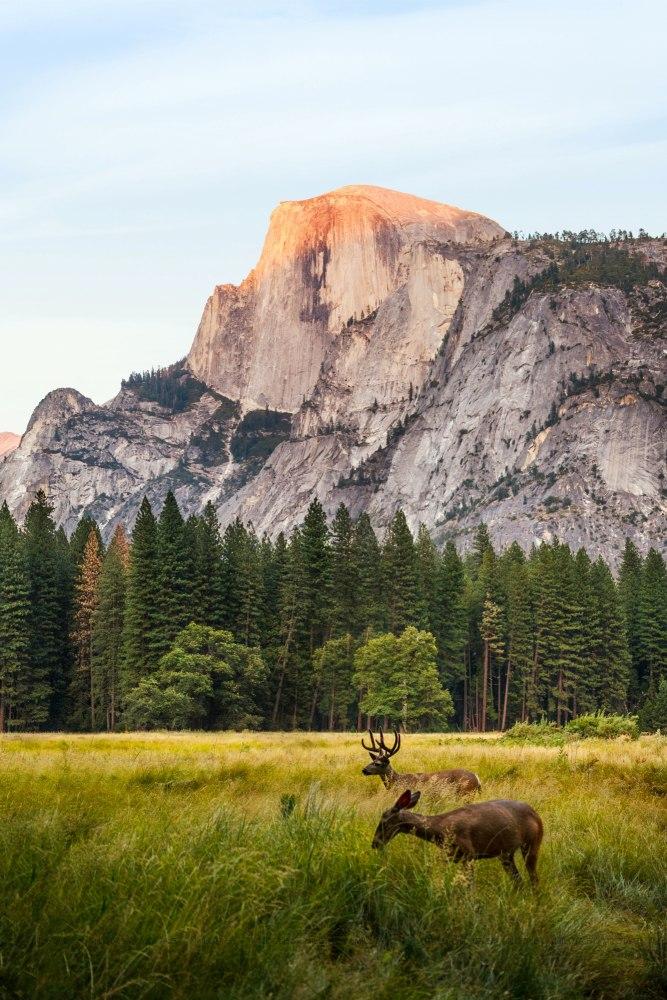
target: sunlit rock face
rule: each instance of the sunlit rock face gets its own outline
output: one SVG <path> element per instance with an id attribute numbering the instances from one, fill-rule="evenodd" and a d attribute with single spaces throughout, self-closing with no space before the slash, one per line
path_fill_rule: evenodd
<path id="1" fill-rule="evenodd" d="M 187 361 L 195 375 L 231 398 L 242 400 L 245 406 L 267 406 L 278 410 L 295 411 L 313 390 L 328 350 L 348 324 L 370 315 L 401 289 L 405 297 L 401 349 L 408 366 L 399 372 L 395 359 L 390 370 L 378 372 L 377 382 L 418 379 L 437 348 L 458 301 L 462 285 L 459 267 L 428 252 L 427 243 L 487 244 L 502 237 L 503 229 L 477 214 L 372 186 L 350 186 L 310 200 L 283 203 L 273 212 L 260 261 L 241 286 L 219 285 L 208 301 Z M 388 347 L 381 341 L 377 355 Z"/>
<path id="2" fill-rule="evenodd" d="M 20 436 L 11 432 L 0 432 L 0 458 L 9 454 L 14 451 L 20 442 Z"/>
<path id="3" fill-rule="evenodd" d="M 272 536 L 297 524 L 315 496 L 331 515 L 342 501 L 356 515 L 367 510 L 380 533 L 400 505 L 414 530 L 424 522 L 440 543 L 452 537 L 465 546 L 482 519 L 500 544 L 516 540 L 526 547 L 556 536 L 617 562 L 626 535 L 643 548 L 664 545 L 666 502 L 664 470 L 667 287 L 658 277 L 629 292 L 589 281 L 534 291 L 509 308 L 503 302 L 517 279 L 526 284 L 551 264 L 551 250 L 540 242 L 515 242 L 498 224 L 473 213 L 378 188 L 354 185 L 308 201 L 283 203 L 274 211 L 258 265 L 240 286 L 220 285 L 208 300 L 188 358 L 169 370 L 169 393 L 153 396 L 145 386 L 126 385 L 110 403 L 100 407 L 71 389 L 55 390 L 37 408 L 18 448 L 0 463 L 0 496 L 20 518 L 38 487 L 49 492 L 57 518 L 69 531 L 84 512 L 96 517 L 107 537 L 119 519 L 131 524 L 144 492 L 157 508 L 171 488 L 186 515 L 199 511 L 210 499 L 224 523 L 237 516 Z M 667 267 L 667 243 L 656 239 L 631 249 L 661 268 Z"/>

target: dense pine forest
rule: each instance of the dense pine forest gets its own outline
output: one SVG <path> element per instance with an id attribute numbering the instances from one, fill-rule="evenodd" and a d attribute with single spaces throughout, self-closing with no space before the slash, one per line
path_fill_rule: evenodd
<path id="1" fill-rule="evenodd" d="M 120 525 L 106 548 L 96 523 L 84 516 L 69 539 L 55 524 L 47 497 L 40 491 L 19 528 L 5 504 L 0 511 L 0 731 L 180 728 L 348 729 L 373 724 L 419 729 L 504 730 L 519 721 L 547 720 L 562 725 L 588 712 L 637 713 L 644 729 L 667 727 L 667 576 L 663 557 L 653 549 L 643 558 L 628 540 L 617 581 L 606 563 L 554 541 L 526 554 L 515 544 L 497 553 L 483 524 L 465 558 L 450 541 L 441 552 L 423 527 L 414 538 L 400 510 L 380 540 L 366 514 L 353 521 L 342 504 L 330 524 L 317 500 L 290 537 L 261 538 L 237 520 L 222 532 L 212 505 L 185 521 L 171 492 L 157 518 L 145 498 L 130 538 Z"/>

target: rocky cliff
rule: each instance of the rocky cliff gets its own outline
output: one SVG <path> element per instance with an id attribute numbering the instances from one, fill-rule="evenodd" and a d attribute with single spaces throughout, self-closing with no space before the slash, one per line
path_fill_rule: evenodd
<path id="1" fill-rule="evenodd" d="M 59 520 L 69 528 L 87 511 L 109 531 L 118 518 L 131 519 L 144 492 L 158 504 L 170 487 L 186 511 L 197 511 L 210 498 L 226 521 L 238 515 L 271 534 L 294 525 L 316 494 L 331 512 L 342 500 L 356 513 L 367 509 L 380 529 L 401 505 L 414 527 L 424 521 L 441 541 L 450 536 L 464 540 L 481 519 L 499 541 L 519 540 L 524 546 L 555 535 L 615 558 L 627 534 L 643 546 L 663 543 L 665 510 L 664 413 L 667 245 L 658 239 L 601 244 L 593 238 L 515 240 L 497 224 L 474 213 L 377 188 L 353 186 L 307 201 L 282 203 L 273 214 L 259 264 L 240 286 L 219 285 L 208 301 L 188 357 L 165 372 L 128 379 L 115 399 L 101 407 L 70 389 L 55 390 L 37 408 L 19 448 L 0 466 L 0 494 L 20 516 L 38 486 L 50 492 Z"/>
<path id="2" fill-rule="evenodd" d="M 10 432 L 0 432 L 0 458 L 14 451 L 20 442 L 20 436 Z"/>

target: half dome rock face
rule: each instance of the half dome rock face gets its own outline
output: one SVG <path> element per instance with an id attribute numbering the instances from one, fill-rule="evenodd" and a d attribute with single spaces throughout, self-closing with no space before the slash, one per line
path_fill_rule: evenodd
<path id="1" fill-rule="evenodd" d="M 20 436 L 10 432 L 0 432 L 0 458 L 9 454 L 17 448 L 20 442 Z"/>
<path id="2" fill-rule="evenodd" d="M 207 303 L 188 358 L 162 371 L 130 377 L 110 404 L 98 405 L 72 389 L 54 390 L 38 405 L 18 446 L 0 462 L 0 497 L 20 520 L 40 487 L 49 494 L 58 523 L 71 531 L 83 513 L 95 517 L 107 539 L 119 521 L 130 529 L 144 494 L 158 511 L 170 489 L 186 516 L 213 502 L 223 525 L 236 517 L 273 536 L 300 523 L 315 496 L 331 516 L 342 501 L 354 516 L 367 511 L 380 535 L 400 505 L 413 529 L 425 523 L 438 543 L 453 538 L 464 546 L 481 520 L 499 545 L 517 541 L 525 547 L 556 537 L 617 563 L 628 535 L 645 551 L 650 544 L 663 548 L 667 496 L 664 485 L 667 282 L 667 240 L 626 240 L 614 244 L 538 238 L 521 242 L 481 215 L 375 187 L 353 185 L 309 200 L 283 203 L 273 212 L 260 261 L 240 286 L 219 285 Z"/>
<path id="3" fill-rule="evenodd" d="M 374 313 L 391 296 L 405 289 L 405 307 L 415 319 L 405 354 L 413 356 L 418 369 L 405 373 L 408 382 L 419 379 L 419 366 L 433 357 L 456 307 L 463 285 L 461 269 L 443 256 L 438 259 L 424 249 L 424 245 L 484 245 L 504 237 L 502 227 L 484 217 L 452 207 L 371 186 L 351 186 L 308 200 L 282 203 L 272 215 L 260 261 L 241 286 L 219 285 L 208 301 L 187 361 L 197 377 L 249 408 L 264 406 L 293 413 L 313 390 L 328 349 L 344 329 Z"/>

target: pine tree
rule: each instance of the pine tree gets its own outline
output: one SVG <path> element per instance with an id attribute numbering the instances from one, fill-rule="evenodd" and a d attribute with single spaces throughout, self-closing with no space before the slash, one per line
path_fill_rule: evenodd
<path id="1" fill-rule="evenodd" d="M 341 503 L 332 522 L 331 534 L 331 631 L 334 636 L 343 636 L 354 632 L 357 624 L 358 614 L 358 568 L 356 562 L 356 548 L 354 542 L 354 527 L 347 508 Z"/>
<path id="2" fill-rule="evenodd" d="M 94 685 L 100 710 L 100 720 L 104 720 L 106 729 L 113 732 L 116 728 L 118 717 L 118 702 L 123 654 L 123 643 L 127 578 L 130 559 L 130 550 L 123 528 L 119 525 L 116 529 L 102 564 L 98 592 L 98 604 L 93 622 L 93 659 Z"/>
<path id="3" fill-rule="evenodd" d="M 430 632 L 437 637 L 442 631 L 442 608 L 438 598 L 438 584 L 440 565 L 440 555 L 425 525 L 420 524 L 415 545 L 415 550 L 418 586 L 419 604 L 423 611 L 423 623 Z"/>
<path id="4" fill-rule="evenodd" d="M 29 594 L 29 583 L 25 562 L 22 539 L 5 502 L 0 510 L 0 734 L 11 728 L 16 728 L 22 724 L 22 699 L 26 693 L 28 665 L 30 615 Z"/>
<path id="5" fill-rule="evenodd" d="M 304 597 L 303 616 L 308 628 L 310 656 L 316 648 L 322 645 L 328 636 L 331 605 L 331 554 L 326 516 L 319 500 L 315 499 L 310 505 L 303 523 L 301 533 L 301 545 L 304 580 Z"/>
<path id="6" fill-rule="evenodd" d="M 417 561 L 414 542 L 403 511 L 399 510 L 394 517 L 388 529 L 383 550 L 383 575 L 388 613 L 388 629 L 395 634 L 401 633 L 409 625 L 419 626 L 424 623 L 425 613 L 420 601 L 417 572 Z"/>
<path id="7" fill-rule="evenodd" d="M 598 635 L 592 658 L 595 665 L 595 709 L 615 713 L 627 711 L 627 697 L 631 661 L 625 628 L 625 622 L 620 599 L 614 579 L 605 561 L 601 557 L 592 565 L 591 580 L 595 604 L 595 615 L 598 626 Z"/>
<path id="8" fill-rule="evenodd" d="M 88 538 L 78 572 L 75 590 L 75 605 L 72 637 L 76 653 L 75 671 L 70 690 L 71 709 L 70 716 L 75 725 L 83 729 L 88 723 L 92 732 L 97 728 L 95 677 L 93 666 L 93 642 L 94 622 L 99 603 L 99 587 L 102 564 L 101 552 L 97 534 L 91 530 L 88 534 Z"/>
<path id="9" fill-rule="evenodd" d="M 157 556 L 158 578 L 156 615 L 157 619 L 156 652 L 161 656 L 168 651 L 176 635 L 190 622 L 192 615 L 194 580 L 193 552 L 188 548 L 184 522 L 172 490 L 167 493 L 157 526 Z"/>
<path id="10" fill-rule="evenodd" d="M 575 679 L 573 695 L 573 715 L 594 712 L 598 707 L 600 667 L 599 658 L 600 649 L 604 642 L 604 625 L 603 618 L 599 613 L 599 602 L 596 598 L 593 568 L 590 558 L 584 549 L 580 548 L 575 556 L 573 565 L 576 627 L 576 635 L 579 657 L 579 668 Z"/>
<path id="11" fill-rule="evenodd" d="M 39 490 L 28 511 L 25 520 L 25 549 L 30 589 L 30 640 L 26 692 L 23 709 L 24 726 L 29 729 L 44 727 L 52 720 L 54 707 L 52 701 L 56 690 L 60 691 L 62 683 L 63 645 L 63 628 L 60 588 L 60 563 L 55 525 L 52 517 L 53 507 L 49 504 L 44 492 Z"/>
<path id="12" fill-rule="evenodd" d="M 644 690 L 654 693 L 663 677 L 667 675 L 667 574 L 664 559 L 656 549 L 651 548 L 647 554 L 643 565 L 639 598 L 638 621 L 638 647 L 640 671 L 640 682 Z"/>
<path id="13" fill-rule="evenodd" d="M 140 507 L 133 532 L 127 583 L 127 597 L 124 624 L 124 658 L 121 688 L 125 691 L 137 684 L 141 678 L 153 673 L 157 669 L 162 641 L 158 616 L 158 555 L 157 524 L 148 500 L 145 496 Z"/>
<path id="14" fill-rule="evenodd" d="M 91 532 L 95 533 L 98 543 L 99 550 L 103 555 L 104 549 L 102 537 L 98 526 L 95 520 L 88 515 L 84 515 L 79 521 L 75 529 L 70 538 L 69 544 L 71 558 L 77 572 L 84 557 L 84 552 Z"/>
<path id="15" fill-rule="evenodd" d="M 505 650 L 503 636 L 502 611 L 498 604 L 487 597 L 484 602 L 481 624 L 481 635 L 484 645 L 484 652 L 482 682 L 481 731 L 486 731 L 487 723 L 489 687 L 491 687 L 491 703 L 492 701 L 491 668 L 491 656 L 502 657 Z"/>
<path id="16" fill-rule="evenodd" d="M 213 505 L 209 500 L 196 523 L 195 572 L 195 592 L 196 618 L 203 624 L 219 629 L 223 627 L 225 620 L 223 571 L 223 549 L 218 518 Z"/>
<path id="17" fill-rule="evenodd" d="M 310 655 L 308 648 L 310 638 L 303 612 L 306 601 L 306 580 L 304 571 L 301 528 L 293 531 L 287 548 L 279 595 L 280 643 L 275 672 L 275 692 L 271 715 L 272 727 L 287 723 L 295 730 L 298 726 L 302 715 L 304 678 L 304 664 Z"/>
<path id="18" fill-rule="evenodd" d="M 357 620 L 355 634 L 359 635 L 366 630 L 380 631 L 386 628 L 386 605 L 382 575 L 382 555 L 380 546 L 368 515 L 364 513 L 360 515 L 355 524 L 353 541 L 354 551 L 354 561 L 357 568 L 358 580 L 357 595 Z"/>
<path id="19" fill-rule="evenodd" d="M 348 634 L 328 641 L 316 651 L 313 658 L 313 665 L 320 693 L 318 707 L 329 731 L 339 728 L 346 729 L 348 709 L 355 699 L 355 691 L 352 679 L 354 666 L 355 643 L 352 635 Z"/>
<path id="20" fill-rule="evenodd" d="M 437 641 L 441 677 L 446 686 L 452 686 L 465 678 L 464 648 L 466 639 L 467 625 L 465 602 L 465 577 L 463 563 L 453 542 L 449 541 L 445 546 L 442 556 L 438 564 L 436 578 L 434 582 L 437 613 L 434 632 Z M 463 693 L 464 705 L 467 698 L 467 691 Z"/>
<path id="21" fill-rule="evenodd" d="M 619 573 L 619 594 L 623 611 L 631 661 L 631 673 L 628 697 L 631 707 L 637 706 L 641 691 L 641 660 L 639 630 L 640 596 L 643 564 L 637 548 L 630 539 L 626 539 L 622 562 Z"/>
<path id="22" fill-rule="evenodd" d="M 500 559 L 504 590 L 506 597 L 506 669 L 503 688 L 502 707 L 500 711 L 500 730 L 506 729 L 510 718 L 525 720 L 527 716 L 529 694 L 528 689 L 533 660 L 534 613 L 531 577 L 523 550 L 514 542 Z"/>
<path id="23" fill-rule="evenodd" d="M 225 614 L 225 625 L 233 634 L 238 642 L 251 646 L 258 645 L 261 633 L 262 584 L 262 572 L 260 547 L 254 532 L 248 530 L 238 518 L 228 525 L 224 533 L 222 543 L 222 574 L 223 602 Z"/>

